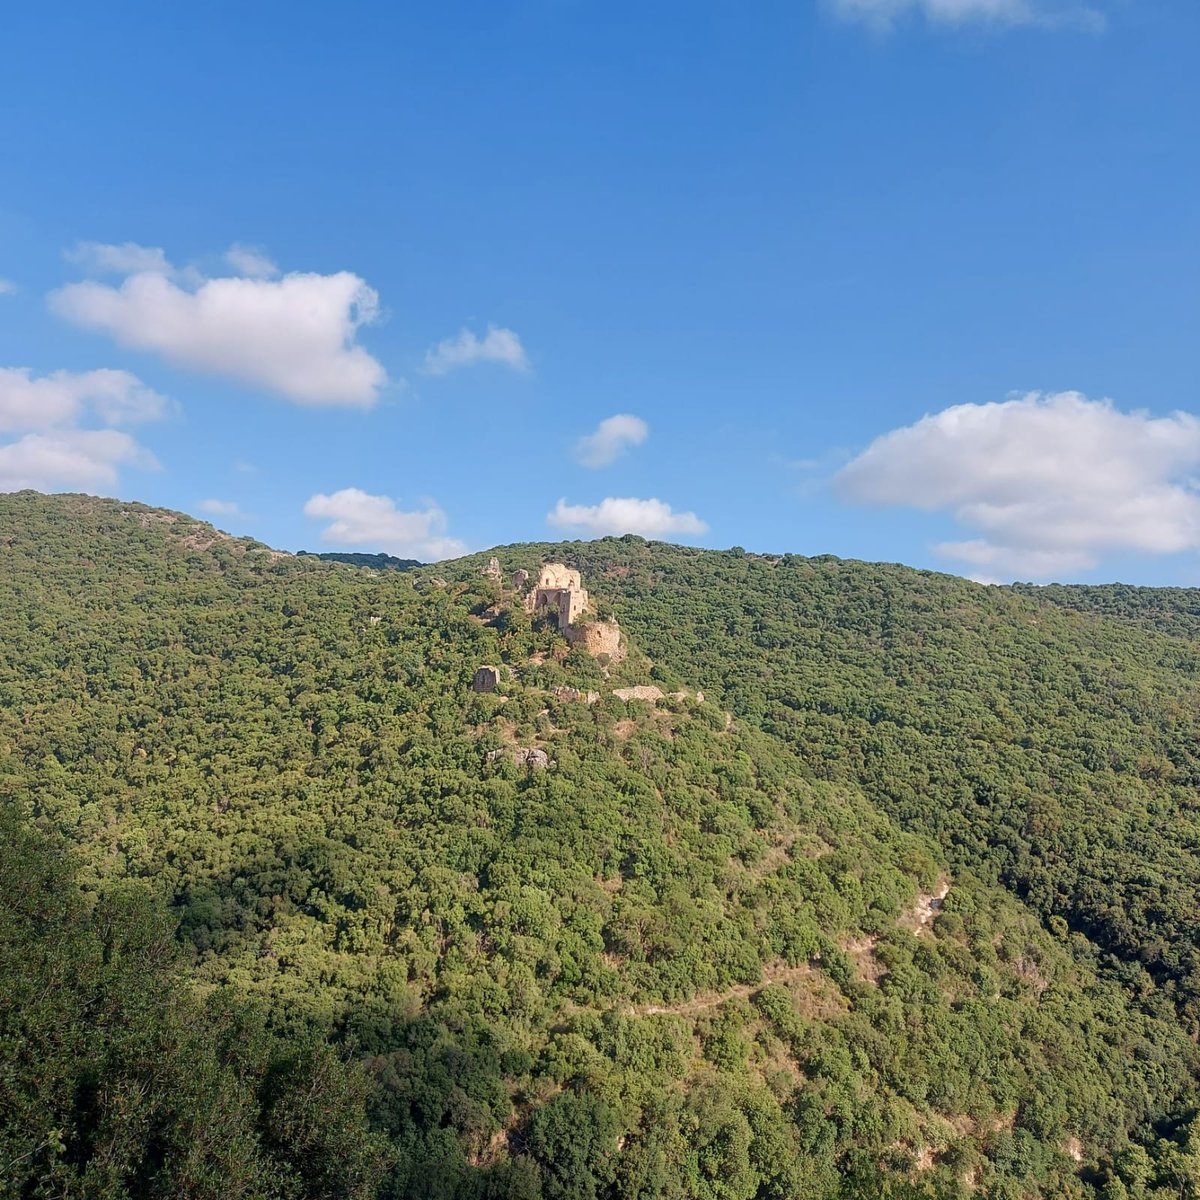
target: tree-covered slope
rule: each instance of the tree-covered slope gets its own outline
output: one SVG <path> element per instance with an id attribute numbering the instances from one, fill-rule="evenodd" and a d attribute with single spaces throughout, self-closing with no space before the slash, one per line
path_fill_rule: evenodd
<path id="1" fill-rule="evenodd" d="M 140 887 L 177 922 L 195 1002 L 251 1004 L 285 1049 L 319 1034 L 366 1068 L 371 1126 L 391 1144 L 381 1197 L 769 1197 L 1155 1194 L 1176 1195 L 1188 1170 L 1197 1055 L 1185 1014 L 1187 972 L 1151 941 L 1170 911 L 1126 915 L 1130 940 L 1143 931 L 1159 984 L 1127 955 L 1124 975 L 1110 969 L 1105 940 L 1037 886 L 1037 870 L 1091 870 L 1070 839 L 1080 835 L 1145 875 L 1155 847 L 1118 846 L 1119 828 L 1077 828 L 1126 797 L 1120 765 L 1077 763 L 1109 704 L 1120 737 L 1170 740 L 1156 721 L 1172 695 L 1185 723 L 1191 683 L 1174 641 L 1015 597 L 896 568 L 712 554 L 625 540 L 500 553 L 506 569 L 563 555 L 630 635 L 631 655 L 618 666 L 589 659 L 480 575 L 478 561 L 400 574 L 277 554 L 182 516 L 118 502 L 27 494 L 0 496 L 0 790 L 20 818 L 74 846 L 82 904 L 98 912 L 116 887 Z M 1154 670 L 1172 685 L 1136 724 L 1123 664 L 1144 653 L 1147 637 L 1161 652 Z M 1167 781 L 1139 772 L 1145 829 L 1184 818 Z M 1183 845 L 1156 866 L 1162 896 L 1178 899 L 1195 878 Z M 1053 759 L 1061 785 L 1012 833 L 1031 779 Z M 618 700 L 614 687 L 653 683 L 678 694 L 655 703 Z M 484 663 L 500 667 L 500 691 L 476 695 L 471 676 Z M 1113 684 L 1096 702 L 1074 695 L 1092 675 Z M 320 1195 L 321 1181 L 299 1179 L 294 1194 Z M 1078 932 L 1042 919 L 1062 909 Z M 1050 836 L 1051 798 L 1066 829 Z"/>
<path id="2" fill-rule="evenodd" d="M 618 609 L 626 627 L 657 663 L 689 676 L 740 716 L 794 748 L 807 779 L 852 782 L 905 828 L 934 837 L 953 861 L 1006 884 L 1047 921 L 1057 917 L 1121 960 L 1121 974 L 1132 991 L 1176 1007 L 1192 1036 L 1200 1029 L 1200 649 L 1185 616 L 1197 607 L 1196 594 L 1179 589 L 998 588 L 892 565 L 689 550 L 629 538 L 563 545 L 514 547 L 500 557 L 521 566 L 553 554 L 580 566 Z M 479 560 L 465 560 L 458 573 L 473 573 Z"/>

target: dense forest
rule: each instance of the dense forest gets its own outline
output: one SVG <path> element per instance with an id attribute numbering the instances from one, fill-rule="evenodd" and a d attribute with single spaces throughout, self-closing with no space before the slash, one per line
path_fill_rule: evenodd
<path id="1" fill-rule="evenodd" d="M 1199 658 L 1186 591 L 990 588 L 903 567 L 686 549 L 629 538 L 504 549 L 432 568 L 400 570 L 279 553 L 182 515 L 115 501 L 19 493 L 0 500 L 0 1197 L 459 1197 L 465 1200 L 804 1200 L 828 1197 L 1185 1197 L 1200 1194 L 1197 735 Z M 620 663 L 588 656 L 481 570 L 494 552 L 506 571 L 558 559 L 581 569 L 600 611 L 620 620 L 630 651 Z M 484 663 L 498 668 L 500 688 L 477 694 L 470 681 Z M 657 701 L 619 699 L 614 689 L 642 684 L 666 693 Z"/>

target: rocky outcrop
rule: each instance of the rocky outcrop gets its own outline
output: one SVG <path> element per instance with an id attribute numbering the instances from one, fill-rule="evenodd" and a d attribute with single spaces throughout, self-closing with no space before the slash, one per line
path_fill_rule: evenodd
<path id="1" fill-rule="evenodd" d="M 499 562 L 496 557 L 491 557 L 487 566 L 483 573 L 485 577 L 490 579 L 495 583 L 500 584 L 503 578 Z"/>
<path id="2" fill-rule="evenodd" d="M 511 584 L 512 590 L 519 593 L 524 591 L 527 586 L 530 577 L 529 572 L 523 569 L 518 569 L 511 574 Z"/>
<path id="3" fill-rule="evenodd" d="M 543 770 L 551 767 L 553 762 L 545 750 L 538 748 L 518 747 L 506 749 L 493 749 L 486 754 L 486 761 L 490 763 L 509 757 L 517 766 L 524 765 L 533 770 Z"/>
<path id="4" fill-rule="evenodd" d="M 599 702 L 600 694 L 594 691 L 584 691 L 568 686 L 561 686 L 554 689 L 554 694 L 558 699 L 570 702 L 583 702 L 589 705 Z"/>
<path id="5" fill-rule="evenodd" d="M 482 693 L 490 693 L 496 690 L 500 682 L 500 671 L 498 667 L 485 665 L 478 668 L 475 673 L 470 686 L 473 692 Z"/>

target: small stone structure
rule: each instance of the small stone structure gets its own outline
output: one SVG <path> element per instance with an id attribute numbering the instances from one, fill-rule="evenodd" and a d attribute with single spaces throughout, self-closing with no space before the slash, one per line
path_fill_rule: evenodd
<path id="1" fill-rule="evenodd" d="M 641 700 L 655 702 L 664 698 L 664 692 L 656 686 L 650 685 L 639 685 L 625 688 L 614 689 L 613 695 L 622 701 Z"/>
<path id="2" fill-rule="evenodd" d="M 523 592 L 527 585 L 530 577 L 529 572 L 523 569 L 518 569 L 511 574 L 511 584 L 512 590 L 519 592 Z"/>
<path id="3" fill-rule="evenodd" d="M 478 668 L 475 673 L 471 685 L 471 691 L 479 693 L 493 693 L 499 685 L 500 679 L 500 672 L 498 667 L 485 665 Z"/>
<path id="4" fill-rule="evenodd" d="M 568 686 L 559 686 L 554 690 L 554 694 L 558 699 L 571 702 L 580 701 L 590 705 L 599 701 L 600 693 L 593 691 L 584 691 Z"/>
<path id="5" fill-rule="evenodd" d="M 498 584 L 501 584 L 503 578 L 498 559 L 491 556 L 487 568 L 483 571 L 483 575 Z"/>

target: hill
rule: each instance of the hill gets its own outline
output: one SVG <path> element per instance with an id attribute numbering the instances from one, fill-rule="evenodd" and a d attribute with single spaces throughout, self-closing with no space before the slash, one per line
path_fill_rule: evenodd
<path id="1" fill-rule="evenodd" d="M 311 555 L 324 561 L 337 562 L 380 570 L 408 570 L 423 565 L 419 560 L 405 559 L 382 553 L 336 552 L 317 552 L 301 551 L 297 554 L 302 557 Z"/>
<path id="2" fill-rule="evenodd" d="M 1039 599 L 894 567 L 687 550 L 628 540 L 508 548 L 430 570 L 372 572 L 227 537 L 184 515 L 91 497 L 0 495 L 0 792 L 25 823 L 71 847 L 81 905 L 96 914 L 131 886 L 178 928 L 186 1003 L 244 1005 L 282 1055 L 319 1037 L 345 1057 L 343 1095 L 361 1077 L 365 1103 L 356 1186 L 387 1197 L 718 1197 L 1179 1195 L 1194 1167 L 1195 1040 L 1194 839 L 1188 840 L 1195 651 L 1186 637 Z M 592 593 L 621 620 L 631 651 L 619 665 L 589 657 L 480 572 L 492 553 L 509 569 L 558 558 L 582 569 Z M 225 1182 L 213 1195 L 335 1195 L 328 1177 L 293 1171 L 294 1147 L 270 1124 L 270 1096 L 245 1132 L 283 1182 Z M 14 1196 L 54 1169 L 84 1171 L 92 1156 L 83 1121 L 64 1099 L 59 1153 L 30 1132 Z M 0 1038 L 0 1069 L 18 1092 L 31 1086 L 28 1062 Z M 131 1167 L 103 1195 L 172 1194 Z M 20 980 L 29 932 L 20 928 L 0 965 Z M 654 684 L 671 697 L 622 701 L 616 688 Z M 498 667 L 496 693 L 470 690 L 478 666 Z M 0 1108 L 16 1146 L 20 1113 Z"/>
<path id="3" fill-rule="evenodd" d="M 793 747 L 808 779 L 853 782 L 903 827 L 934 838 L 951 860 L 1013 890 L 1048 923 L 1059 920 L 1117 958 L 1127 986 L 1174 1008 L 1191 1036 L 1200 1035 L 1200 803 L 1200 644 L 1195 635 L 1200 593 L 1178 589 L 985 587 L 954 577 L 889 565 L 692 550 L 629 539 L 505 548 L 499 556 L 520 566 L 556 555 L 598 578 L 629 632 L 662 668 L 684 673 L 740 717 Z M 479 567 L 481 556 L 437 569 L 449 578 L 468 578 Z"/>

